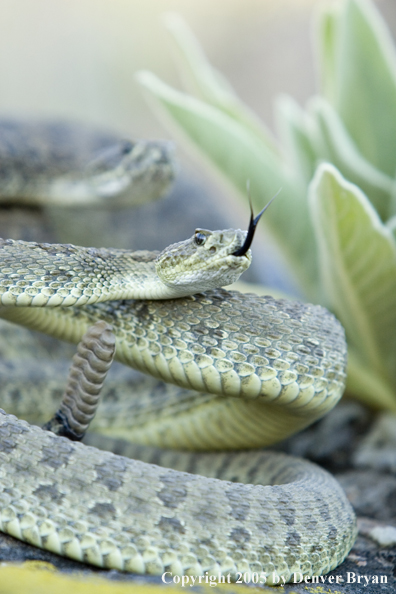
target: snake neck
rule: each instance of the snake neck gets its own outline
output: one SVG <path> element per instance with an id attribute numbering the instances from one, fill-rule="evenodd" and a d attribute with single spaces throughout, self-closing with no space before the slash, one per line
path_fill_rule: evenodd
<path id="1" fill-rule="evenodd" d="M 139 267 L 139 272 L 137 275 L 133 274 L 129 277 L 124 279 L 128 288 L 126 296 L 121 298 L 143 300 L 157 300 L 174 299 L 191 295 L 191 288 L 180 286 L 169 286 L 162 281 L 158 276 L 156 272 L 154 261 Z"/>
<path id="2" fill-rule="evenodd" d="M 0 305 L 5 306 L 62 307 L 86 305 L 112 300 L 143 299 L 161 300 L 181 297 L 193 294 L 190 285 L 168 284 L 159 278 L 156 268 L 156 259 L 159 252 L 140 251 L 130 252 L 126 250 L 78 247 L 66 244 L 42 244 L 0 239 Z M 23 271 L 18 263 L 22 258 L 24 265 Z M 19 283 L 22 279 L 25 290 L 21 290 Z M 20 276 L 16 278 L 14 272 L 18 268 Z"/>
<path id="3" fill-rule="evenodd" d="M 159 251 L 135 251 L 126 255 L 127 263 L 124 270 L 120 270 L 116 281 L 122 289 L 122 295 L 112 297 L 112 299 L 162 300 L 179 298 L 189 296 L 195 292 L 191 287 L 191 284 L 184 284 L 166 283 L 158 275 L 156 263 Z M 122 258 L 121 254 L 120 263 Z"/>
<path id="4" fill-rule="evenodd" d="M 212 232 L 201 230 L 197 232 L 198 244 L 195 235 L 189 239 L 170 246 L 161 252 L 139 251 L 132 252 L 128 250 L 75 246 L 71 244 L 50 244 L 0 239 L 0 305 L 24 307 L 62 307 L 87 305 L 112 300 L 141 299 L 158 300 L 180 298 L 228 285 L 236 281 L 242 273 L 250 265 L 251 257 L 250 249 L 240 257 L 235 255 L 235 247 L 239 250 L 244 243 L 246 233 L 239 230 L 228 230 Z"/>

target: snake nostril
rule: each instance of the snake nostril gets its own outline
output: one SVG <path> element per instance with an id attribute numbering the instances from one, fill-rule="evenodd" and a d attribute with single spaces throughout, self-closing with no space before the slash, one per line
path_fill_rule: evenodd
<path id="1" fill-rule="evenodd" d="M 213 246 L 209 248 L 209 252 L 211 253 L 215 253 L 216 252 L 216 248 L 217 247 Z"/>

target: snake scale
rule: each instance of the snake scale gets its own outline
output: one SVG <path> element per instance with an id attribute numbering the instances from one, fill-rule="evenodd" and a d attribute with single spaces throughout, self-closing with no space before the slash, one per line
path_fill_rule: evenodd
<path id="1" fill-rule="evenodd" d="M 170 416 L 153 415 L 152 423 L 136 428 L 130 438 L 137 443 L 186 450 L 207 450 L 211 453 L 172 452 L 135 446 L 141 460 L 129 459 L 54 435 L 2 411 L 0 415 L 0 529 L 24 541 L 74 559 L 101 566 L 139 573 L 209 575 L 229 574 L 234 580 L 239 572 L 265 572 L 267 585 L 276 581 L 276 575 L 289 582 L 296 571 L 308 576 L 322 574 L 336 567 L 348 554 L 356 535 L 355 515 L 337 482 L 328 473 L 308 462 L 279 454 L 259 452 L 212 452 L 265 446 L 291 434 L 324 415 L 340 399 L 345 385 L 346 347 L 343 329 L 335 318 L 322 307 L 220 289 L 234 281 L 251 263 L 252 224 L 248 232 L 231 230 L 211 232 L 199 228 L 189 240 L 175 244 L 160 253 L 0 240 L 0 317 L 78 344 L 91 326 L 100 319 L 112 325 L 118 361 L 198 394 L 185 406 L 175 407 Z"/>

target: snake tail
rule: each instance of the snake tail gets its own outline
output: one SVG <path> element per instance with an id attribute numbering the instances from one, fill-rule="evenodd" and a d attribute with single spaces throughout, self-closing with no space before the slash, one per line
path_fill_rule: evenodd
<path id="1" fill-rule="evenodd" d="M 102 321 L 98 321 L 87 330 L 78 345 L 77 352 L 73 358 L 66 388 L 59 408 L 53 417 L 43 428 L 73 440 L 82 440 L 96 412 L 99 401 L 99 396 L 108 371 L 114 358 L 115 348 L 115 338 L 110 325 Z"/>

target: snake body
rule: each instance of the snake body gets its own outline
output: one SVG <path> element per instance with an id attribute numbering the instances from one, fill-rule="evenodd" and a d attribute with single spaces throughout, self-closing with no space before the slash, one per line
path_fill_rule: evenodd
<path id="1" fill-rule="evenodd" d="M 342 394 L 345 381 L 346 348 L 343 330 L 333 316 L 321 307 L 212 288 L 233 281 L 250 264 L 250 252 L 237 257 L 247 233 L 233 230 L 214 232 L 198 230 L 192 238 L 159 254 L 1 240 L 0 317 L 76 343 L 97 319 L 111 323 L 116 339 L 116 358 L 142 371 L 200 393 L 168 416 L 155 415 L 150 424 L 132 430 L 132 441 L 163 447 L 209 450 L 259 447 L 272 443 L 311 423 L 332 408 Z M 310 463 L 280 455 L 257 453 L 222 454 L 152 453 L 143 463 L 68 441 L 3 413 L 0 417 L 1 493 L 0 529 L 21 539 L 72 558 L 107 567 L 136 572 L 202 575 L 224 573 L 235 579 L 239 572 L 265 572 L 267 584 L 276 580 L 274 573 L 289 581 L 295 572 L 316 576 L 337 566 L 349 551 L 356 536 L 355 515 L 335 479 Z M 198 269 L 198 288 L 206 292 L 195 294 L 193 269 Z M 170 463 L 179 470 L 164 469 Z"/>

